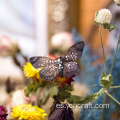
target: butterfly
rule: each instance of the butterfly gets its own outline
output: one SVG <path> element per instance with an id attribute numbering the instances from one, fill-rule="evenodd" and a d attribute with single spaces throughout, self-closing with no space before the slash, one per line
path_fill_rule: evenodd
<path id="1" fill-rule="evenodd" d="M 31 57 L 29 60 L 31 64 L 32 64 L 34 68 L 38 68 L 43 67 L 39 72 L 39 75 L 41 79 L 46 80 L 51 80 L 55 79 L 55 77 L 59 74 L 62 79 L 63 76 L 67 78 L 68 77 L 70 77 L 74 75 L 78 72 L 79 68 L 78 64 L 76 64 L 78 63 L 74 61 L 77 60 L 81 57 L 83 50 L 84 46 L 84 42 L 82 41 L 80 41 L 69 48 L 65 56 L 63 57 L 57 57 L 57 60 L 54 60 L 50 58 L 43 56 L 39 56 Z"/>

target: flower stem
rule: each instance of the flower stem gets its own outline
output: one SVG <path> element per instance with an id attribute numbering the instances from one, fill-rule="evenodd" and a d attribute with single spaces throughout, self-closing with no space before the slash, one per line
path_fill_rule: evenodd
<path id="1" fill-rule="evenodd" d="M 105 109 L 103 107 L 101 115 L 101 120 L 104 120 L 104 113 Z M 107 103 L 106 102 L 106 94 L 104 94 L 103 104 Z"/>
<path id="2" fill-rule="evenodd" d="M 119 43 L 120 41 L 120 34 L 119 37 L 116 50 L 115 53 L 112 65 L 110 71 L 109 75 L 110 74 L 111 74 L 113 68 L 113 64 L 114 65 L 117 52 Z"/>
<path id="3" fill-rule="evenodd" d="M 102 48 L 104 60 L 104 68 L 106 74 L 106 68 L 105 59 L 105 55 L 103 43 L 102 39 L 101 30 L 101 24 L 99 27 L 100 36 Z"/>
<path id="4" fill-rule="evenodd" d="M 113 96 L 109 94 L 107 90 L 104 90 L 105 93 L 110 97 L 117 103 L 120 105 L 120 101 L 119 103 Z"/>
<path id="5" fill-rule="evenodd" d="M 120 88 L 120 86 L 111 86 L 108 88 Z"/>

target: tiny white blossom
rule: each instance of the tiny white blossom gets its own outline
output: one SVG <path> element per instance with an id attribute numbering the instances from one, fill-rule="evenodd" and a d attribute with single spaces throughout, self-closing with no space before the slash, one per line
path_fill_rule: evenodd
<path id="1" fill-rule="evenodd" d="M 115 3 L 119 5 L 120 5 L 120 0 L 114 0 Z"/>
<path id="2" fill-rule="evenodd" d="M 112 18 L 112 15 L 110 11 L 111 10 L 106 9 L 102 9 L 100 10 L 99 10 L 95 17 L 95 22 L 100 23 L 98 24 L 103 24 L 108 23 L 109 25 Z"/>

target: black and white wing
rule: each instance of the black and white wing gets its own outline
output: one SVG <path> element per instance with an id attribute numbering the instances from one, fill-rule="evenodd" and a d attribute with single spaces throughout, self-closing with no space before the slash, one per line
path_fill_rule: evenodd
<path id="1" fill-rule="evenodd" d="M 41 79 L 46 80 L 54 80 L 54 79 L 58 74 L 58 69 L 57 65 L 51 65 L 49 66 L 44 67 L 40 70 L 39 74 Z"/>
<path id="2" fill-rule="evenodd" d="M 39 57 L 35 56 L 36 57 L 32 57 L 29 59 L 30 63 L 34 66 L 33 67 L 37 68 L 49 66 L 55 64 L 56 61 L 50 58 L 42 56 L 43 57 Z"/>
<path id="3" fill-rule="evenodd" d="M 73 76 L 74 75 L 78 72 L 79 68 L 79 67 L 77 63 L 78 62 L 72 61 L 70 62 L 64 62 L 63 65 L 64 66 L 63 69 L 63 74 L 66 78 L 69 77 Z"/>
<path id="4" fill-rule="evenodd" d="M 81 56 L 83 51 L 84 46 L 84 42 L 82 41 L 79 42 L 70 47 L 69 50 L 68 50 L 66 55 L 64 56 L 63 61 L 67 61 L 66 62 L 78 60 Z"/>
<path id="5" fill-rule="evenodd" d="M 31 57 L 29 61 L 30 61 L 30 62 L 33 66 L 33 67 L 37 68 L 44 67 L 40 70 L 39 74 L 41 79 L 46 80 L 53 80 L 58 74 L 58 70 L 57 66 L 56 61 L 47 57 Z"/>

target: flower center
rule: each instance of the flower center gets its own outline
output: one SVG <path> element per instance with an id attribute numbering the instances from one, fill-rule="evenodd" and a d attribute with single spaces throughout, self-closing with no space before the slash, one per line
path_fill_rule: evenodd
<path id="1" fill-rule="evenodd" d="M 33 112 L 37 110 L 37 109 L 31 106 L 24 106 L 23 108 L 22 106 L 22 110 Z"/>

